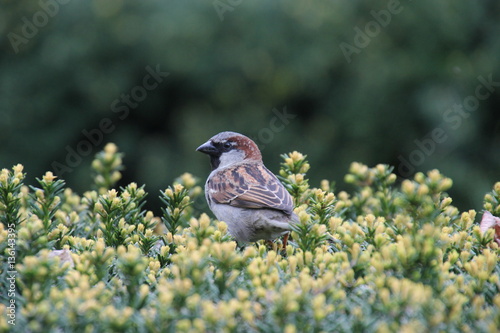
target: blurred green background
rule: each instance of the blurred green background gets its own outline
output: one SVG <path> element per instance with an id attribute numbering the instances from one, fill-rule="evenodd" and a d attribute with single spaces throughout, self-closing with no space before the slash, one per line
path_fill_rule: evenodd
<path id="1" fill-rule="evenodd" d="M 251 137 L 262 147 L 266 165 L 277 174 L 281 153 L 297 150 L 307 155 L 312 166 L 309 176 L 314 187 L 324 178 L 336 181 L 338 190 L 347 188 L 343 178 L 353 160 L 372 166 L 381 162 L 394 165 L 400 176 L 410 177 L 416 172 L 437 168 L 455 181 L 450 194 L 460 209 L 481 209 L 482 198 L 500 178 L 500 116 L 500 2 L 496 0 L 394 1 L 283 1 L 245 0 L 187 1 L 62 0 L 32 1 L 2 0 L 0 4 L 0 167 L 10 167 L 17 163 L 25 164 L 29 184 L 48 170 L 57 171 L 77 193 L 89 189 L 91 159 L 108 142 L 115 142 L 125 154 L 122 185 L 134 181 L 147 186 L 149 206 L 159 215 L 157 193 L 183 172 L 191 172 L 203 182 L 209 172 L 208 158 L 194 149 L 213 135 L 224 130 L 238 131 Z M 157 70 L 170 74 L 157 77 L 157 83 L 149 73 Z M 69 151 L 75 151 L 82 159 L 73 156 L 67 161 Z M 84 133 L 90 133 L 96 145 L 90 143 Z"/>

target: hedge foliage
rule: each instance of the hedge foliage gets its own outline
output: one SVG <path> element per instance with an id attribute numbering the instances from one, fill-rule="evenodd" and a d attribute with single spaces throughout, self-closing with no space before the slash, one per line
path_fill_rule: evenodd
<path id="1" fill-rule="evenodd" d="M 352 193 L 336 192 L 333 183 L 324 180 L 317 189 L 309 185 L 307 177 L 309 166 L 304 155 L 296 152 L 284 155 L 279 176 L 294 198 L 300 223 L 294 227 L 288 246 L 283 250 L 281 240 L 237 245 L 227 233 L 227 226 L 197 209 L 192 202 L 203 193 L 198 180 L 189 174 L 184 174 L 159 194 L 164 205 L 159 216 L 143 209 L 146 196 L 145 187 L 132 183 L 118 190 L 112 187 L 121 176 L 121 155 L 114 144 L 108 144 L 93 161 L 94 189 L 79 196 L 48 172 L 38 182 L 38 187 L 23 186 L 25 174 L 22 165 L 2 170 L 0 176 L 0 251 L 2 255 L 1 274 L 0 331 L 39 332 L 99 332 L 110 331 L 133 332 L 318 332 L 322 331 L 415 332 L 496 332 L 500 324 L 500 282 L 499 245 L 493 241 L 494 231 L 480 232 L 475 211 L 459 212 L 446 192 L 453 182 L 435 170 L 398 183 L 391 167 L 381 164 L 371 168 L 354 162 L 344 180 L 357 188 Z M 496 215 L 500 213 L 500 182 L 485 197 L 485 209 Z M 14 296 L 2 291 L 10 289 L 9 276 L 13 271 L 16 278 Z M 15 303 L 16 312 L 14 322 L 8 307 Z"/>

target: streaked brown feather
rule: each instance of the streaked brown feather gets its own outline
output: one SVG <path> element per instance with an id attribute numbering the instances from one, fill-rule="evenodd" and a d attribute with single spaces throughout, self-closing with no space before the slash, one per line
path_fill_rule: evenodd
<path id="1" fill-rule="evenodd" d="M 290 195 L 276 177 L 265 166 L 260 163 L 246 163 L 220 170 L 214 174 L 208 185 L 212 200 L 217 203 L 224 204 L 229 204 L 236 207 L 257 209 L 262 208 L 269 208 L 283 211 L 288 214 L 292 214 L 293 210 L 293 203 Z M 220 184 L 226 184 L 222 187 Z"/>

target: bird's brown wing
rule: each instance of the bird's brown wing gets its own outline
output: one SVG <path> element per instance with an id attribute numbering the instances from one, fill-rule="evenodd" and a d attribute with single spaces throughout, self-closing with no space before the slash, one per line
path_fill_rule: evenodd
<path id="1" fill-rule="evenodd" d="M 290 195 L 276 177 L 265 166 L 260 163 L 245 163 L 224 169 L 214 174 L 211 180 L 208 184 L 208 189 L 214 202 L 222 204 L 228 204 L 236 207 L 257 209 L 262 208 L 269 208 L 283 211 L 291 215 L 293 211 L 293 203 Z"/>

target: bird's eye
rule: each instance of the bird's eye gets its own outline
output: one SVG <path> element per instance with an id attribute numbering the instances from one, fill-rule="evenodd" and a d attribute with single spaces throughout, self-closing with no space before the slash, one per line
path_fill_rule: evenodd
<path id="1" fill-rule="evenodd" d="M 228 149 L 232 148 L 232 146 L 231 142 L 225 142 L 223 145 L 224 149 L 228 150 Z"/>

